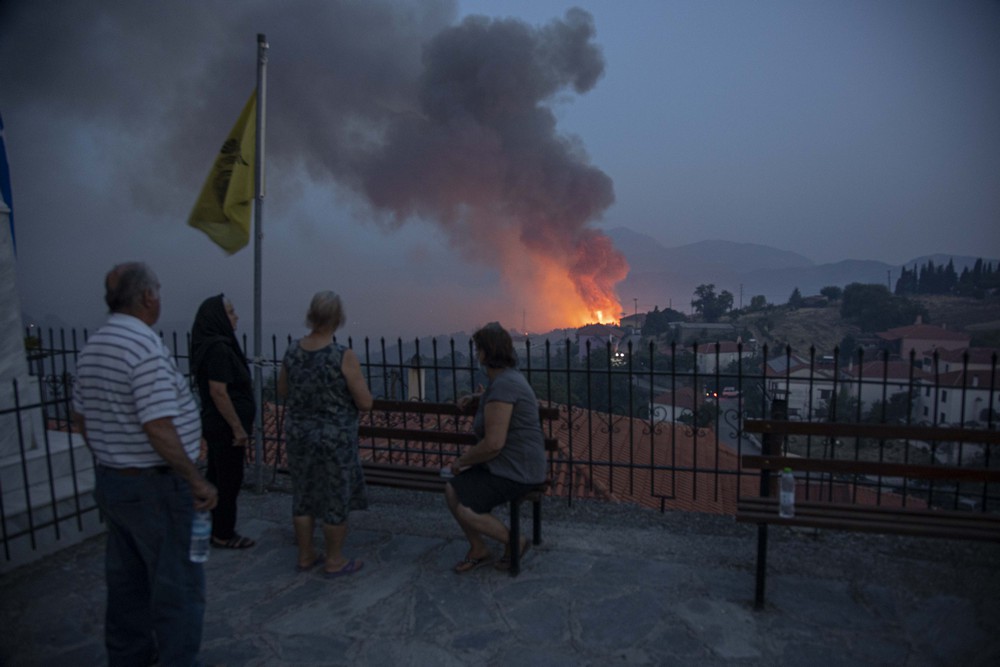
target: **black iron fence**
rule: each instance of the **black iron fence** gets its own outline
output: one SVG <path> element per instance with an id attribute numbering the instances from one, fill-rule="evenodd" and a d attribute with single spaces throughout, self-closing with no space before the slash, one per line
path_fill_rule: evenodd
<path id="1" fill-rule="evenodd" d="M 741 428 L 745 417 L 766 417 L 775 398 L 784 402 L 790 419 L 916 425 L 974 430 L 996 430 L 1000 415 L 1000 378 L 996 355 L 912 352 L 901 360 L 886 351 L 858 350 L 845 358 L 835 349 L 832 354 L 738 343 L 660 344 L 654 341 L 597 343 L 555 336 L 519 338 L 516 343 L 521 369 L 542 401 L 560 408 L 563 418 L 553 431 L 563 446 L 552 455 L 553 493 L 565 498 L 592 497 L 639 503 L 659 509 L 733 513 L 737 496 L 755 492 L 756 476 L 740 470 L 739 456 L 760 452 L 760 442 Z M 50 330 L 28 340 L 29 379 L 13 383 L 11 405 L 0 405 L 0 418 L 9 423 L 0 511 L 6 559 L 15 539 L 29 540 L 33 549 L 40 531 L 59 533 L 83 525 L 85 516 L 97 513 L 90 492 L 93 465 L 79 435 L 71 432 L 70 407 L 76 359 L 88 332 Z M 341 341 L 356 352 L 373 394 L 381 398 L 441 402 L 451 401 L 486 384 L 486 375 L 478 367 L 470 338 Z M 990 448 L 953 439 L 946 441 L 797 441 L 791 437 L 783 445 L 787 453 L 814 455 L 818 445 L 832 457 L 861 457 L 989 467 L 1000 466 Z M 285 471 L 281 408 L 275 390 L 281 359 L 292 338 L 272 337 L 263 358 L 248 361 L 261 367 L 261 447 L 249 456 L 260 480 L 272 482 Z M 1000 510 L 1000 491 L 977 489 L 966 502 L 956 487 L 952 503 L 984 511 Z M 164 338 L 182 372 L 188 372 L 188 336 L 168 333 Z M 878 493 L 920 494 L 916 489 L 898 489 L 879 481 Z M 375 443 L 361 443 L 363 456 L 371 453 Z"/>

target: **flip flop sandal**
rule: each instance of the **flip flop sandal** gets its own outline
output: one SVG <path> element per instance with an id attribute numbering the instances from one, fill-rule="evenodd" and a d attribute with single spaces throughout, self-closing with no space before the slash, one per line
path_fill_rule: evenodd
<path id="1" fill-rule="evenodd" d="M 212 538 L 211 542 L 213 547 L 227 549 L 234 549 L 238 550 L 250 548 L 256 545 L 256 542 L 250 538 L 238 535 L 234 535 L 233 537 L 227 540 L 219 540 L 216 538 Z"/>
<path id="2" fill-rule="evenodd" d="M 480 568 L 494 561 L 492 555 L 488 555 L 480 558 L 474 558 L 467 556 L 457 563 L 453 568 L 454 573 L 459 574 L 463 574 Z"/>
<path id="3" fill-rule="evenodd" d="M 364 565 L 363 561 L 355 559 L 351 559 L 340 569 L 332 572 L 324 570 L 323 575 L 326 578 L 330 579 L 353 574 L 361 570 Z"/>

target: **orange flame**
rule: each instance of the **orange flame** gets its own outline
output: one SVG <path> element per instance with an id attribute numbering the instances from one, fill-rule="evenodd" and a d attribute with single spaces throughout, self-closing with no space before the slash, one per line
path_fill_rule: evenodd
<path id="1" fill-rule="evenodd" d="M 614 283 L 608 285 L 592 278 L 588 281 L 578 269 L 574 272 L 563 258 L 535 252 L 516 242 L 511 242 L 503 249 L 504 261 L 500 264 L 504 280 L 517 295 L 518 303 L 530 313 L 529 320 L 532 330 L 541 331 L 562 328 L 575 328 L 594 323 L 613 324 L 617 322 L 610 314 L 621 312 L 622 305 L 612 291 Z M 625 276 L 621 275 L 616 282 Z"/>

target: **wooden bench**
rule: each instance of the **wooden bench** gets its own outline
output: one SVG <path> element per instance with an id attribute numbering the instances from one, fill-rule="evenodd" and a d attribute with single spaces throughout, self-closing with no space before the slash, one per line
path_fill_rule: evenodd
<path id="1" fill-rule="evenodd" d="M 377 399 L 370 413 L 363 415 L 359 429 L 362 442 L 369 439 L 370 443 L 361 452 L 371 450 L 373 458 L 381 454 L 403 462 L 362 461 L 366 483 L 371 485 L 443 493 L 448 480 L 440 471 L 460 455 L 460 448 L 475 445 L 478 440 L 470 429 L 475 410 L 474 405 L 464 410 L 454 403 L 439 403 Z M 533 522 L 532 539 L 534 545 L 541 544 L 541 500 L 552 482 L 548 479 L 510 503 L 510 544 L 520 544 L 520 511 L 522 503 L 531 502 Z M 539 415 L 545 434 L 549 433 L 551 424 L 561 417 L 558 408 L 539 406 Z M 520 571 L 520 554 L 518 549 L 511 549 L 510 575 L 517 576 Z M 558 439 L 545 436 L 546 452 L 558 451 Z"/>
<path id="2" fill-rule="evenodd" d="M 840 439 L 847 438 L 900 439 L 930 442 L 951 442 L 1000 444 L 1000 432 L 945 428 L 845 423 L 798 422 L 779 420 L 745 420 L 743 431 L 764 435 L 763 455 L 743 455 L 741 463 L 742 469 L 761 470 L 760 497 L 742 497 L 738 499 L 736 520 L 758 524 L 758 540 L 755 605 L 759 609 L 764 605 L 768 524 L 899 534 L 923 537 L 1000 541 L 1000 514 L 934 507 L 919 500 L 911 506 L 892 506 L 857 502 L 857 483 L 875 479 L 884 493 L 894 480 L 903 483 L 910 503 L 920 482 L 973 482 L 987 484 L 1000 482 L 1000 468 L 979 468 L 934 464 L 918 464 L 778 455 L 775 439 L 790 435 Z M 771 493 L 773 477 L 787 466 L 800 477 L 806 473 L 810 482 L 818 481 L 816 486 L 807 486 L 810 495 L 818 498 L 796 499 L 794 517 L 782 518 L 778 512 L 778 499 Z M 852 491 L 850 499 L 823 500 L 823 486 L 829 491 L 835 485 L 849 484 Z"/>

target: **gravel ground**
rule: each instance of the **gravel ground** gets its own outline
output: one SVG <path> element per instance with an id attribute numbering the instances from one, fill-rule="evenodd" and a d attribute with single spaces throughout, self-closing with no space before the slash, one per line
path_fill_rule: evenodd
<path id="1" fill-rule="evenodd" d="M 917 596 L 948 592 L 980 598 L 983 588 L 996 589 L 999 595 L 983 600 L 982 613 L 1000 620 L 1000 544 L 800 528 L 770 527 L 768 534 L 768 570 L 792 574 L 830 576 L 848 580 L 858 585 L 874 582 L 911 591 Z M 543 503 L 543 538 L 558 539 L 562 533 L 590 533 L 593 541 L 637 553 L 671 554 L 680 563 L 716 562 L 720 568 L 753 570 L 756 558 L 757 526 L 737 522 L 730 516 L 682 512 L 660 512 L 640 506 L 599 501 L 546 498 Z M 352 515 L 352 523 L 358 527 L 373 527 L 431 536 L 457 531 L 445 509 L 443 498 L 436 494 L 372 487 L 370 510 Z M 523 509 L 522 527 L 530 530 L 530 510 Z M 506 511 L 497 512 L 506 522 Z"/>

